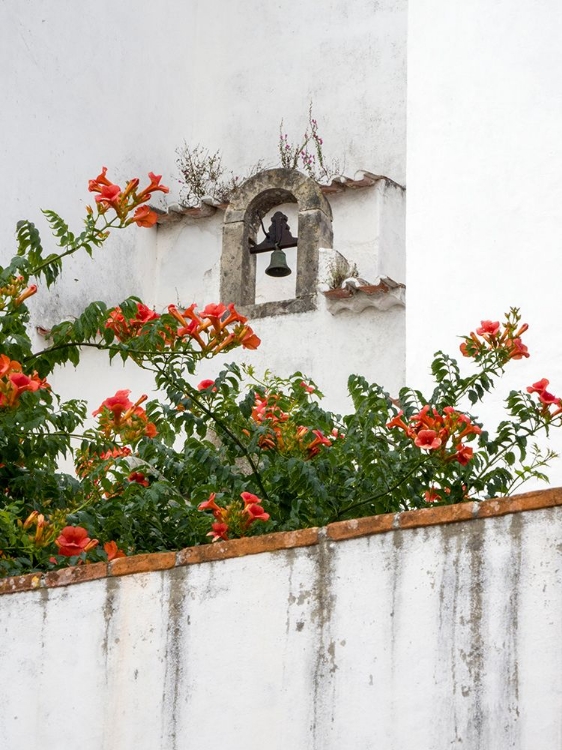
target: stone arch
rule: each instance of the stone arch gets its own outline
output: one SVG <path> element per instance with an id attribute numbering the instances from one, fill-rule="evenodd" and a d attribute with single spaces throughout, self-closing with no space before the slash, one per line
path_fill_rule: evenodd
<path id="1" fill-rule="evenodd" d="M 294 170 L 280 168 L 260 172 L 243 183 L 233 196 L 224 217 L 221 263 L 220 296 L 224 303 L 232 302 L 246 315 L 253 318 L 274 315 L 303 312 L 316 309 L 315 302 L 319 260 L 319 247 L 331 248 L 333 239 L 331 208 L 316 181 Z M 297 203 L 298 208 L 296 290 L 296 298 L 287 300 L 255 304 L 256 284 L 256 256 L 249 253 L 249 239 L 255 239 L 260 223 L 260 218 L 277 206 L 287 202 Z"/>

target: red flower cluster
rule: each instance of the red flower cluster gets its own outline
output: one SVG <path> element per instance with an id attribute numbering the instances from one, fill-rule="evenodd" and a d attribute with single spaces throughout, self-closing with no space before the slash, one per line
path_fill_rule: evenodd
<path id="1" fill-rule="evenodd" d="M 433 451 L 438 451 L 445 461 L 455 460 L 462 465 L 466 465 L 473 456 L 473 449 L 462 442 L 466 438 L 472 435 L 480 434 L 481 430 L 477 425 L 472 424 L 468 416 L 458 412 L 452 407 L 444 407 L 442 415 L 434 408 L 426 404 L 418 414 L 412 416 L 409 423 L 404 422 L 402 410 L 387 424 L 387 428 L 401 428 L 413 440 L 415 445 L 422 450 Z M 453 452 L 446 446 L 449 442 L 455 447 Z"/>
<path id="2" fill-rule="evenodd" d="M 324 446 L 329 447 L 332 445 L 332 440 L 324 435 L 321 430 L 311 430 L 311 433 L 315 436 L 312 442 L 305 446 L 308 453 L 309 459 L 320 452 L 320 446 Z M 303 430 L 302 426 L 300 429 Z"/>
<path id="3" fill-rule="evenodd" d="M 240 345 L 247 349 L 257 349 L 261 342 L 259 338 L 247 324 L 247 318 L 237 312 L 232 303 L 227 306 L 220 304 L 209 304 L 199 314 L 195 311 L 196 305 L 192 303 L 190 307 L 180 312 L 175 305 L 169 305 L 168 310 L 169 314 L 176 320 L 179 326 L 173 334 L 180 339 L 188 339 L 196 343 L 204 353 L 213 355 Z"/>
<path id="4" fill-rule="evenodd" d="M 249 349 L 257 349 L 261 342 L 250 326 L 247 325 L 247 318 L 237 312 L 233 304 L 226 306 L 222 304 L 209 304 L 200 312 L 196 312 L 196 303 L 181 311 L 174 305 L 170 305 L 167 310 L 174 321 L 159 329 L 162 347 L 173 346 L 176 342 L 189 341 L 197 344 L 203 354 L 212 355 L 240 346 Z M 161 316 L 142 303 L 137 303 L 137 313 L 130 319 L 126 319 L 120 307 L 115 308 L 109 312 L 105 327 L 112 330 L 120 341 L 126 341 L 142 333 L 144 326 L 154 320 L 158 320 Z"/>
<path id="5" fill-rule="evenodd" d="M 35 372 L 32 376 L 25 375 L 22 371 L 22 366 L 19 362 L 12 360 L 5 354 L 0 354 L 0 408 L 3 407 L 7 408 L 15 406 L 21 394 L 26 391 L 30 391 L 34 392 L 42 388 L 50 388 L 46 380 L 42 379 Z"/>
<path id="6" fill-rule="evenodd" d="M 104 452 L 100 455 L 100 460 L 107 460 L 119 458 L 124 457 L 131 455 L 131 450 L 127 447 L 123 447 L 119 446 Z"/>
<path id="7" fill-rule="evenodd" d="M 79 526 L 67 526 L 62 531 L 55 541 L 55 543 L 58 548 L 58 554 L 69 557 L 80 555 L 84 552 L 86 553 L 98 545 L 98 539 L 89 539 L 87 530 Z"/>
<path id="8" fill-rule="evenodd" d="M 104 400 L 98 409 L 93 412 L 93 416 L 99 416 L 99 426 L 104 433 L 105 437 L 109 438 L 112 434 L 120 436 L 126 442 L 134 442 L 144 436 L 154 437 L 158 434 L 155 424 L 149 421 L 145 411 L 139 405 L 148 399 L 146 395 L 141 396 L 134 404 L 129 398 L 130 390 L 118 390 L 115 395 Z"/>
<path id="9" fill-rule="evenodd" d="M 101 462 L 105 462 L 105 471 L 109 470 L 115 459 L 130 456 L 131 452 L 130 448 L 123 446 L 116 446 L 116 447 L 98 454 L 88 448 L 79 452 L 76 464 L 76 472 L 79 477 L 84 478 Z"/>
<path id="10" fill-rule="evenodd" d="M 562 399 L 554 395 L 546 390 L 549 384 L 549 380 L 546 377 L 526 388 L 529 394 L 537 393 L 539 400 L 542 405 L 543 414 L 552 417 L 559 415 L 562 411 Z M 550 411 L 550 407 L 557 407 L 554 411 Z"/>
<path id="11" fill-rule="evenodd" d="M 14 276 L 4 287 L 0 287 L 0 310 L 5 307 L 4 299 L 9 297 L 12 301 L 12 304 L 16 307 L 23 303 L 28 298 L 37 292 L 37 286 L 34 284 L 24 288 L 26 282 L 22 276 Z"/>
<path id="12" fill-rule="evenodd" d="M 432 487 L 424 492 L 424 498 L 425 502 L 429 503 L 440 502 L 442 498 L 438 491 L 436 487 Z"/>
<path id="13" fill-rule="evenodd" d="M 114 331 L 117 338 L 121 341 L 125 341 L 137 335 L 145 324 L 160 317 L 158 314 L 142 303 L 137 303 L 137 314 L 131 319 L 125 318 L 120 307 L 114 308 L 109 314 L 105 326 L 107 328 Z"/>
<path id="14" fill-rule="evenodd" d="M 258 443 L 263 450 L 276 450 L 282 453 L 289 453 L 295 450 L 307 453 L 307 458 L 311 458 L 319 453 L 321 446 L 331 447 L 333 439 L 337 437 L 337 432 L 329 438 L 319 429 L 314 430 L 302 425 L 298 425 L 291 421 L 290 414 L 282 409 L 279 404 L 280 395 L 271 393 L 264 396 L 256 394 L 254 407 L 251 414 L 251 419 L 258 425 L 268 424 L 271 433 L 260 436 Z M 314 436 L 311 442 L 307 442 L 310 435 Z"/>
<path id="15" fill-rule="evenodd" d="M 213 542 L 220 539 L 229 540 L 229 533 L 234 533 L 235 536 L 244 536 L 248 529 L 256 520 L 267 521 L 271 517 L 263 509 L 260 498 L 250 492 L 242 492 L 241 496 L 244 506 L 238 501 L 233 502 L 224 508 L 220 507 L 215 501 L 216 493 L 211 493 L 208 499 L 198 506 L 199 511 L 211 510 L 216 520 L 211 526 L 212 530 L 206 536 L 211 536 Z"/>
<path id="16" fill-rule="evenodd" d="M 255 398 L 255 403 L 251 413 L 251 418 L 256 424 L 261 425 L 267 422 L 272 434 L 264 435 L 260 437 L 258 442 L 261 448 L 266 449 L 275 449 L 282 450 L 284 446 L 283 431 L 282 427 L 289 419 L 289 414 L 282 409 L 279 405 L 280 396 L 277 394 L 268 394 L 263 397 L 256 393 Z"/>
<path id="17" fill-rule="evenodd" d="M 451 492 L 451 489 L 447 487 L 441 488 L 432 485 L 429 489 L 424 492 L 424 499 L 426 503 L 442 502 L 443 500 L 447 500 L 447 496 L 450 496 Z M 462 484 L 462 489 L 464 494 L 463 496 L 465 500 L 469 500 L 470 498 L 466 491 L 466 485 Z"/>
<path id="18" fill-rule="evenodd" d="M 150 483 L 148 479 L 143 472 L 132 472 L 128 477 L 128 481 L 132 483 L 136 483 L 141 485 L 145 487 L 148 487 Z"/>
<path id="19" fill-rule="evenodd" d="M 32 511 L 25 521 L 22 526 L 24 530 L 28 530 L 31 526 L 35 526 L 35 532 L 30 538 L 36 546 L 45 546 L 51 543 L 57 532 L 43 514 L 36 511 Z"/>
<path id="20" fill-rule="evenodd" d="M 521 340 L 521 336 L 528 328 L 527 324 L 519 325 L 519 312 L 513 308 L 506 316 L 506 321 L 502 327 L 499 321 L 483 320 L 480 327 L 475 332 L 471 332 L 469 336 L 464 338 L 464 342 L 460 346 L 460 350 L 463 356 L 476 358 L 491 350 L 498 351 L 503 355 L 505 362 L 511 359 L 517 360 L 529 356 L 528 350 Z"/>
<path id="21" fill-rule="evenodd" d="M 114 210 L 119 218 L 126 224 L 134 223 L 142 227 L 151 227 L 157 222 L 157 214 L 144 204 L 151 199 L 153 192 L 169 193 L 169 188 L 160 184 L 161 176 L 151 172 L 147 173 L 150 180 L 149 186 L 139 191 L 139 179 L 135 178 L 129 181 L 124 189 L 108 180 L 106 176 L 107 168 L 103 167 L 101 173 L 94 179 L 89 181 L 88 190 L 96 194 L 95 198 L 99 214 L 103 214 L 110 208 Z M 127 218 L 131 211 L 135 211 L 132 217 Z"/>
<path id="22" fill-rule="evenodd" d="M 256 394 L 254 407 L 251 414 L 252 420 L 260 425 L 268 423 L 271 433 L 259 437 L 259 444 L 263 449 L 276 450 L 282 453 L 289 453 L 295 450 L 306 453 L 308 458 L 311 458 L 319 453 L 321 446 L 331 447 L 332 443 L 338 436 L 337 430 L 329 437 L 325 436 L 323 432 L 318 429 L 314 430 L 302 425 L 298 425 L 293 422 L 289 413 L 284 411 L 279 405 L 280 395 L 271 393 L 263 396 Z M 307 442 L 310 435 L 314 436 L 311 442 Z"/>
<path id="23" fill-rule="evenodd" d="M 200 391 L 207 391 L 211 388 L 214 393 L 218 390 L 215 386 L 215 380 L 211 379 L 204 379 L 198 384 L 197 389 Z"/>
<path id="24" fill-rule="evenodd" d="M 115 541 L 111 541 L 104 544 L 104 550 L 106 553 L 108 562 L 114 559 L 121 558 L 126 556 L 125 552 L 119 549 Z"/>

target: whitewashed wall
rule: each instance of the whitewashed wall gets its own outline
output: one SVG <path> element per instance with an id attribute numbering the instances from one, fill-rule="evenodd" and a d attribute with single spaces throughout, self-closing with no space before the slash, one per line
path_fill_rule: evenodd
<path id="1" fill-rule="evenodd" d="M 562 5 L 552 1 L 530 3 L 523 0 L 452 2 L 448 0 L 418 0 L 409 4 L 408 53 L 408 159 L 407 264 L 408 302 L 407 325 L 407 379 L 421 387 L 427 384 L 427 364 L 436 349 L 455 350 L 459 343 L 455 336 L 475 329 L 481 319 L 498 320 L 510 306 L 518 306 L 531 327 L 525 337 L 532 355 L 529 360 L 512 364 L 503 395 L 547 376 L 554 393 L 562 396 L 562 344 L 559 281 L 562 245 L 562 89 L 559 82 L 562 65 Z M 562 481 L 560 461 L 552 474 L 555 485 Z M 491 410 L 492 419 L 500 416 L 498 406 Z M 552 443 L 560 453 L 562 439 Z"/>
<path id="2" fill-rule="evenodd" d="M 52 750 L 71 737 L 85 750 L 178 750 L 219 746 L 225 750 L 351 750 L 441 749 L 457 745 L 474 750 L 556 750 L 562 745 L 562 593 L 560 536 L 562 509 L 554 508 L 495 518 L 394 532 L 335 543 L 323 541 L 320 545 L 93 582 L 62 588 L 2 596 L 0 610 L 0 747 Z"/>
<path id="3" fill-rule="evenodd" d="M 225 162 L 238 174 L 261 158 L 273 165 L 278 159 L 277 145 L 281 118 L 292 141 L 297 141 L 306 127 L 309 103 L 312 99 L 327 157 L 340 159 L 352 175 L 356 169 L 369 169 L 403 183 L 405 175 L 405 70 L 406 0 L 360 1 L 352 5 L 340 0 L 329 6 L 315 0 L 298 9 L 288 0 L 269 6 L 249 0 L 233 5 L 216 0 L 187 4 L 173 0 L 162 0 L 155 9 L 141 8 L 137 2 L 102 0 L 88 7 L 66 0 L 55 3 L 6 1 L 0 8 L 0 60 L 3 72 L 0 149 L 5 185 L 0 231 L 2 257 L 8 254 L 16 221 L 26 216 L 39 217 L 38 207 L 52 207 L 71 219 L 83 215 L 76 202 L 87 197 L 87 179 L 97 174 L 104 163 L 118 181 L 153 170 L 164 174 L 163 183 L 172 185 L 171 201 L 178 197 L 176 150 L 184 140 L 223 150 Z M 122 251 L 129 273 L 119 281 L 125 292 L 151 282 L 150 266 L 130 246 Z M 90 277 L 88 284 L 112 297 L 115 287 L 106 280 L 115 276 L 106 269 L 101 283 Z M 86 261 L 78 270 L 91 276 L 91 264 Z"/>
<path id="4" fill-rule="evenodd" d="M 351 373 L 360 373 L 372 381 L 380 383 L 395 396 L 404 383 L 405 339 L 405 310 L 400 305 L 384 311 L 373 308 L 359 312 L 348 310 L 331 313 L 320 291 L 328 288 L 333 251 L 321 250 L 317 310 L 300 314 L 256 319 L 250 323 L 263 341 L 257 351 L 238 350 L 203 364 L 196 379 L 216 376 L 225 362 L 236 361 L 251 364 L 259 374 L 268 369 L 281 376 L 288 376 L 298 369 L 316 381 L 331 408 L 342 413 L 350 409 L 347 393 L 347 379 Z M 405 191 L 381 179 L 371 188 L 349 190 L 329 197 L 333 215 L 334 249 L 357 266 L 360 275 L 370 282 L 385 274 L 402 283 L 405 275 L 404 261 Z M 219 212 L 210 218 L 163 224 L 158 228 L 156 309 L 163 312 L 170 303 L 187 305 L 196 300 L 200 306 L 220 299 L 220 261 L 223 213 Z M 286 255 L 293 274 L 282 279 L 267 277 L 264 272 L 270 260 L 270 252 L 257 256 L 256 302 L 270 301 L 294 297 L 296 270 L 296 251 L 290 249 Z M 297 218 L 294 203 L 280 207 L 288 215 L 290 227 L 296 232 Z"/>
<path id="5" fill-rule="evenodd" d="M 155 170 L 171 188 L 169 202 L 178 201 L 179 189 L 176 150 L 184 141 L 222 150 L 225 164 L 239 175 L 262 158 L 267 166 L 277 163 L 280 120 L 293 144 L 304 134 L 311 100 L 328 160 L 338 159 L 348 175 L 362 168 L 403 183 L 405 175 L 405 110 L 406 0 L 394 0 L 323 3 L 315 0 L 297 8 L 290 0 L 277 3 L 163 0 L 153 7 L 126 0 L 118 3 L 102 0 L 90 6 L 65 0 L 56 3 L 5 1 L 0 6 L 0 63 L 3 74 L 0 153 L 4 185 L 0 223 L 0 263 L 8 259 L 14 250 L 13 234 L 17 219 L 30 218 L 45 228 L 39 208 L 54 208 L 76 227 L 91 196 L 86 181 L 106 165 L 113 180 L 120 181 Z M 200 223 L 178 237 L 174 256 L 160 230 L 133 229 L 113 237 L 93 261 L 85 256 L 69 261 L 60 284 L 32 300 L 33 324 L 48 328 L 62 318 L 78 314 L 87 301 L 100 298 L 113 305 L 132 293 L 158 308 L 178 299 L 203 303 L 217 300 L 217 280 L 205 276 L 220 251 L 219 219 Z M 355 320 L 325 316 L 302 337 L 307 318 L 287 317 L 280 328 L 267 321 L 263 330 L 264 353 L 245 357 L 260 369 L 307 370 L 331 396 L 334 408 L 344 408 L 345 378 L 354 369 L 381 381 L 395 393 L 404 380 L 404 314 L 380 315 L 367 310 L 358 331 Z M 136 373 L 124 373 L 118 363 L 108 371 L 105 358 L 90 356 L 75 378 L 72 368 L 50 379 L 66 396 L 88 397 L 93 407 L 118 387 L 145 392 L 151 386 Z M 365 275 L 375 263 L 377 235 L 365 230 L 372 218 L 364 198 L 359 196 L 341 212 L 336 232 Z M 394 226 L 383 228 L 393 248 L 403 229 L 403 216 Z M 272 328 L 276 339 L 265 347 Z M 356 365 L 359 351 L 366 367 Z M 294 349 L 295 340 L 310 345 Z M 311 347 L 319 326 L 321 335 Z M 203 265 L 202 275 L 192 274 Z"/>

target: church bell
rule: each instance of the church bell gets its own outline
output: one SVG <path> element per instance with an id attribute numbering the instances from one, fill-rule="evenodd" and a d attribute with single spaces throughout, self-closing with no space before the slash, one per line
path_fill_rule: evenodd
<path id="1" fill-rule="evenodd" d="M 293 273 L 288 265 L 285 253 L 282 248 L 297 247 L 298 242 L 298 238 L 292 236 L 290 229 L 287 223 L 287 216 L 278 210 L 272 217 L 271 224 L 269 231 L 266 231 L 262 221 L 262 227 L 265 237 L 258 245 L 251 237 L 248 238 L 250 254 L 272 251 L 270 263 L 265 273 L 272 277 L 284 277 Z"/>
<path id="2" fill-rule="evenodd" d="M 287 264 L 285 252 L 277 247 L 272 253 L 270 263 L 265 272 L 268 275 L 274 277 L 284 277 L 291 274 L 291 270 Z"/>

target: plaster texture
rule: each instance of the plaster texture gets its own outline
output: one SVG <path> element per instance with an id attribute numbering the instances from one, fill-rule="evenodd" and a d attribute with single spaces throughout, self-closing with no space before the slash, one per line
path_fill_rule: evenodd
<path id="1" fill-rule="evenodd" d="M 562 90 L 559 83 L 562 64 L 562 5 L 554 2 L 527 3 L 521 0 L 454 2 L 447 0 L 418 0 L 409 4 L 408 49 L 408 149 L 407 273 L 408 297 L 407 330 L 407 381 L 420 388 L 428 385 L 430 356 L 439 348 L 454 352 L 460 335 L 476 329 L 482 319 L 499 320 L 510 306 L 518 306 L 531 329 L 524 335 L 532 358 L 511 364 L 501 393 L 487 415 L 491 422 L 499 420 L 501 402 L 511 388 L 523 388 L 543 377 L 550 379 L 552 392 L 562 394 L 562 341 L 560 328 L 552 324 L 559 319 L 559 280 L 562 216 L 562 139 Z M 562 463 L 558 461 L 551 474 L 554 485 L 562 481 Z M 551 446 L 560 453 L 562 438 L 553 435 Z"/>
<path id="2" fill-rule="evenodd" d="M 69 0 L 46 4 L 40 0 L 8 0 L 0 7 L 0 61 L 5 72 L 0 123 L 4 180 L 13 187 L 3 195 L 0 223 L 0 258 L 10 253 L 15 223 L 23 217 L 40 218 L 39 207 L 52 208 L 74 221 L 83 214 L 76 204 L 77 196 L 87 199 L 86 184 L 105 163 L 116 182 L 156 170 L 172 189 L 169 199 L 176 202 L 179 194 L 175 151 L 184 141 L 222 150 L 225 164 L 239 175 L 262 158 L 267 166 L 277 163 L 280 119 L 291 141 L 296 143 L 306 128 L 309 102 L 313 104 L 328 159 L 337 159 L 348 174 L 365 167 L 403 183 L 405 175 L 405 76 L 406 0 L 358 1 L 351 6 L 343 0 L 337 0 L 329 6 L 315 0 L 297 11 L 289 0 L 266 6 L 249 0 L 235 6 L 216 0 L 186 4 L 173 0 L 162 0 L 157 8 L 140 10 L 137 2 L 103 0 L 86 9 Z M 141 258 L 136 270 L 136 241 L 128 240 L 119 261 L 134 289 L 139 290 L 142 277 L 150 284 L 152 277 Z M 108 266 L 102 280 L 89 279 L 89 287 L 112 296 L 113 267 Z M 75 277 L 85 277 L 92 271 L 89 260 L 77 262 Z M 124 295 L 129 286 L 120 278 Z"/>
<path id="3" fill-rule="evenodd" d="M 562 696 L 562 552 L 560 544 L 561 506 L 511 515 L 395 531 L 336 542 L 322 536 L 318 545 L 88 582 L 67 587 L 3 595 L 0 610 L 0 660 L 4 677 L 0 683 L 0 743 L 1 747 L 57 748 L 61 736 L 79 736 L 82 749 L 178 750 L 219 745 L 226 750 L 284 750 L 361 750 L 417 748 L 436 750 L 457 745 L 475 750 L 556 749 L 562 744 L 562 721 L 559 709 Z"/>
<path id="4" fill-rule="evenodd" d="M 358 372 L 371 381 L 381 383 L 394 397 L 404 384 L 405 340 L 405 311 L 401 306 L 385 311 L 369 308 L 334 313 L 320 291 L 328 289 L 332 266 L 338 253 L 357 265 L 360 275 L 370 281 L 387 274 L 399 281 L 404 278 L 404 238 L 405 204 L 404 190 L 382 179 L 374 187 L 332 195 L 329 201 L 321 195 L 317 196 L 324 208 L 322 216 L 333 215 L 333 248 L 318 246 L 323 236 L 310 224 L 311 268 L 301 256 L 301 275 L 297 274 L 297 250 L 286 251 L 293 274 L 283 279 L 272 279 L 264 274 L 271 254 L 258 255 L 254 270 L 249 251 L 241 261 L 243 221 L 228 222 L 228 218 L 245 212 L 235 206 L 225 214 L 221 211 L 208 218 L 193 220 L 188 217 L 144 231 L 155 244 L 147 271 L 152 289 L 144 301 L 162 313 L 170 303 L 187 306 L 195 301 L 200 308 L 221 298 L 226 302 L 249 291 L 255 272 L 257 305 L 238 305 L 262 341 L 257 351 L 237 350 L 201 364 L 193 382 L 217 376 L 225 363 L 233 361 L 251 364 L 259 376 L 268 369 L 284 377 L 298 370 L 317 382 L 329 408 L 344 414 L 352 407 L 346 391 L 349 374 Z M 155 396 L 150 378 L 132 364 L 125 368 L 116 359 L 109 368 L 106 355 L 87 351 L 77 371 L 70 366 L 56 372 L 49 382 L 67 398 L 87 398 L 92 410 L 119 388 L 130 388 L 135 395 Z M 41 299 L 34 303 L 34 321 L 46 328 L 64 318 L 66 276 L 55 305 Z M 291 228 L 298 232 L 297 205 L 290 203 L 279 206 L 288 215 Z M 103 264 L 103 255 L 113 262 L 114 243 L 112 237 L 93 265 Z M 245 263 L 251 271 L 250 279 L 235 270 Z M 228 230 L 235 226 L 235 242 L 229 239 Z M 225 277 L 233 296 L 225 296 Z M 300 280 L 299 297 L 295 300 L 297 276 Z M 299 235 L 306 245 L 306 234 L 298 230 Z M 37 348 L 47 342 L 37 337 Z"/>
<path id="5" fill-rule="evenodd" d="M 216 0 L 188 4 L 167 0 L 148 10 L 129 0 L 118 3 L 102 0 L 87 9 L 67 0 L 52 4 L 8 0 L 0 6 L 0 62 L 4 71 L 0 151 L 5 185 L 0 220 L 0 264 L 12 256 L 15 222 L 25 217 L 37 223 L 50 250 L 50 238 L 39 208 L 53 208 L 76 230 L 91 195 L 86 184 L 106 164 L 110 178 L 119 183 L 152 170 L 163 174 L 162 182 L 172 188 L 169 196 L 157 199 L 160 206 L 179 200 L 175 150 L 185 142 L 222 150 L 225 164 L 239 175 L 262 158 L 267 166 L 278 162 L 279 121 L 294 144 L 305 132 L 310 101 L 328 160 L 339 159 L 340 170 L 350 175 L 362 168 L 405 182 L 406 0 L 320 3 L 316 0 L 297 10 L 289 0 L 271 6 L 248 0 L 232 6 Z M 32 325 L 48 329 L 59 320 L 79 314 L 88 300 L 102 299 L 112 306 L 133 293 L 160 311 L 171 302 L 217 302 L 220 280 L 213 268 L 221 256 L 223 213 L 196 223 L 187 219 L 173 227 L 116 233 L 93 261 L 84 255 L 70 260 L 58 285 L 32 299 Z M 273 333 L 275 345 L 244 357 L 260 370 L 309 371 L 326 392 L 339 392 L 333 408 L 343 408 L 346 375 L 355 370 L 382 381 L 394 392 L 404 383 L 403 313 L 381 318 L 369 312 L 345 322 L 320 313 L 313 324 L 297 310 L 280 328 L 269 321 L 259 332 L 265 342 Z M 344 255 L 358 261 L 363 274 L 378 263 L 377 240 L 368 226 L 374 210 L 366 194 L 380 191 L 378 185 L 361 196 L 336 196 L 342 208 L 335 230 Z M 99 392 L 105 384 L 103 398 L 117 388 L 137 388 L 137 378 L 114 367 L 108 375 L 105 357 L 86 357 L 74 380 L 71 368 L 50 378 L 53 388 L 65 387 L 64 396 L 88 398 L 93 410 L 99 405 Z M 403 208 L 395 231 L 403 233 Z M 150 387 L 139 381 L 141 393 Z"/>
<path id="6" fill-rule="evenodd" d="M 242 307 L 262 342 L 257 351 L 235 350 L 224 357 L 201 363 L 198 379 L 215 377 L 227 360 L 252 364 L 258 374 L 268 369 L 282 377 L 299 370 L 316 381 L 330 409 L 344 413 L 351 408 L 347 393 L 347 379 L 354 371 L 382 385 L 395 396 L 404 383 L 405 312 L 400 306 L 384 312 L 370 308 L 357 313 L 346 310 L 333 316 L 321 291 L 328 289 L 330 269 L 339 251 L 349 262 L 357 264 L 360 275 L 372 281 L 380 275 L 390 275 L 398 281 L 404 279 L 405 190 L 381 178 L 372 188 L 343 192 L 329 197 L 315 196 L 324 208 L 323 215 L 332 214 L 333 248 L 320 246 L 312 265 L 317 268 L 315 276 L 305 266 L 298 291 L 304 297 L 295 300 L 297 271 L 296 250 L 287 250 L 287 259 L 294 273 L 283 279 L 272 279 L 264 274 L 271 254 L 258 255 L 254 271 L 248 252 L 245 263 L 252 270 L 249 279 L 238 273 L 242 247 L 232 242 L 228 232 L 230 227 L 235 227 L 236 242 L 240 242 L 246 203 L 243 195 L 225 214 L 218 213 L 208 219 L 179 221 L 159 226 L 157 232 L 157 277 L 156 308 L 159 312 L 171 302 L 188 305 L 195 300 L 202 306 L 225 296 L 225 277 L 233 290 L 233 295 L 248 294 L 255 272 L 257 307 Z M 271 209 L 280 209 L 288 216 L 290 229 L 297 233 L 299 208 L 292 202 Z M 221 248 L 225 248 L 229 263 L 221 255 Z M 276 315 L 282 307 L 291 314 Z M 302 301 L 308 303 L 302 311 L 297 305 Z M 258 308 L 261 317 L 254 318 L 253 313 Z"/>

